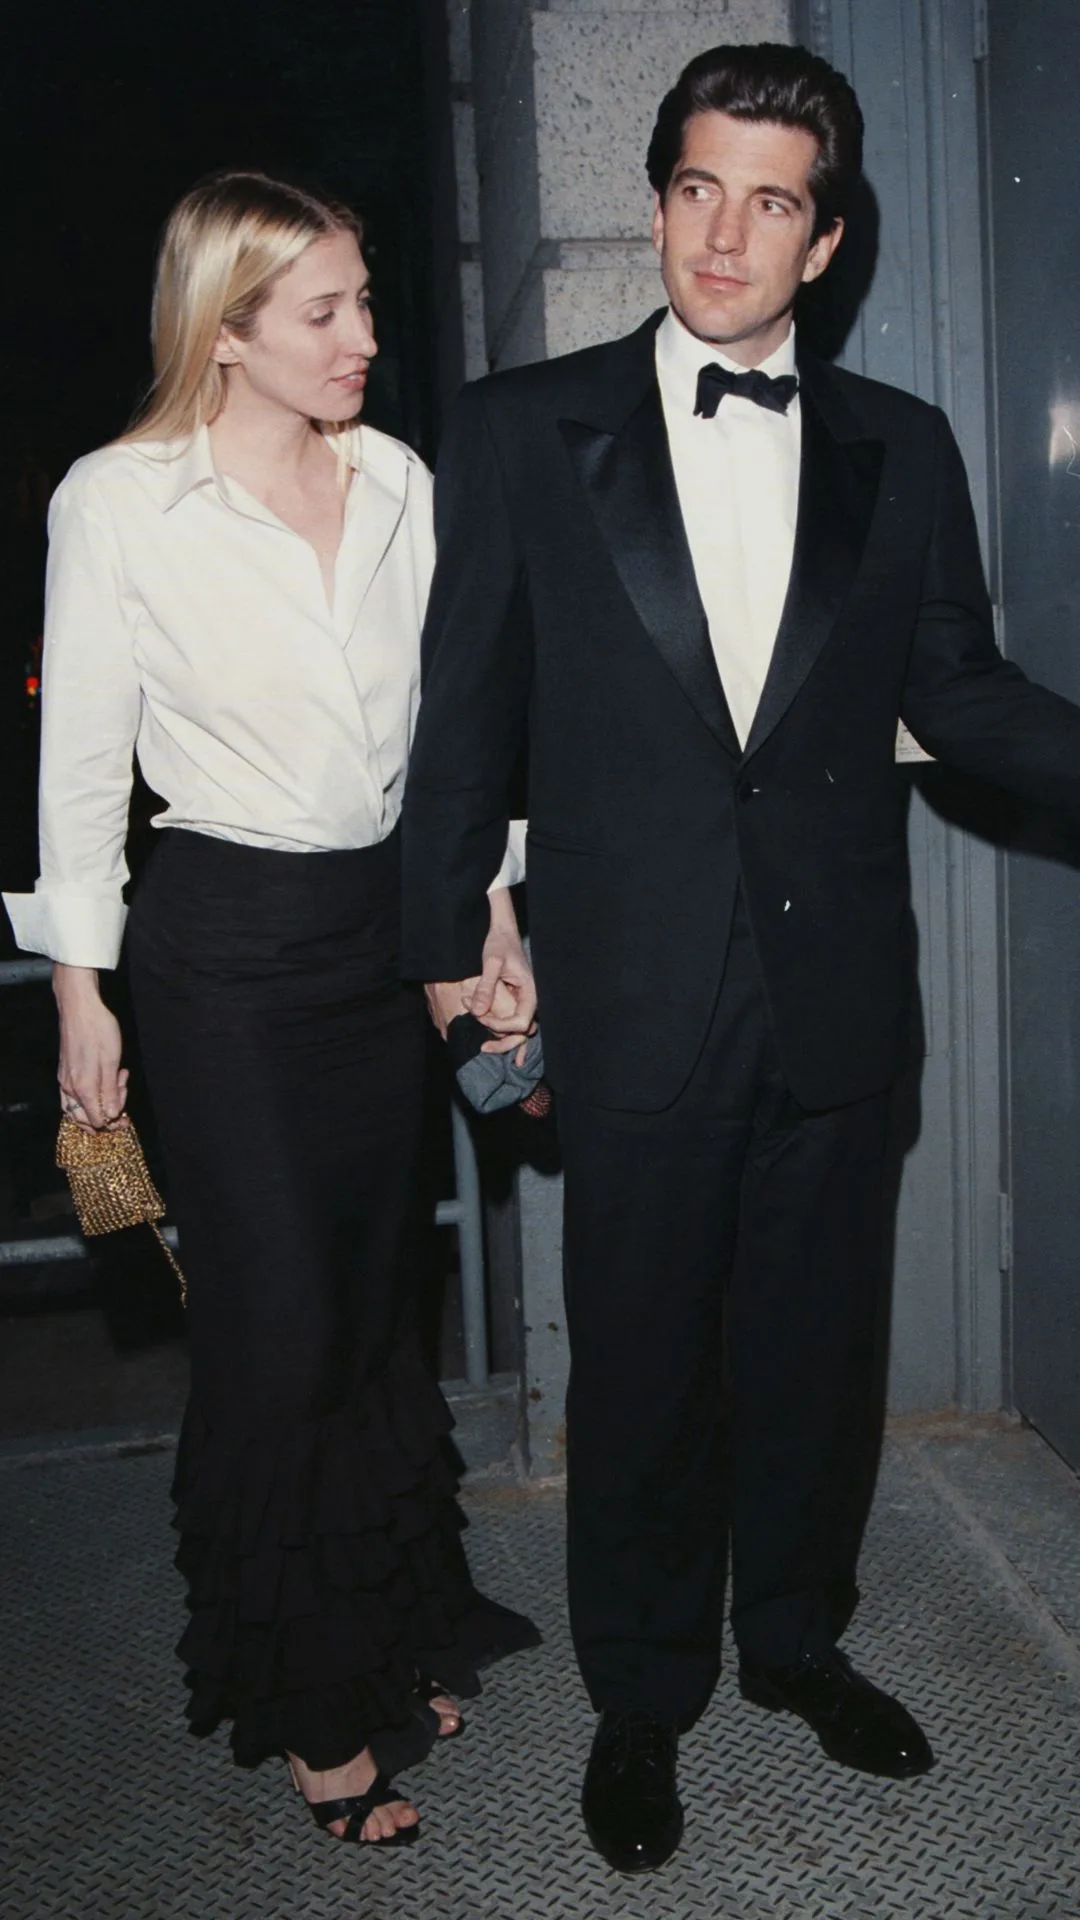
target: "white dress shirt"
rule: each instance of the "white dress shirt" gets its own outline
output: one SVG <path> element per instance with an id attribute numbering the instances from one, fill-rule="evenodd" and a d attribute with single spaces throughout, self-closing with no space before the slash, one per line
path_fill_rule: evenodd
<path id="1" fill-rule="evenodd" d="M 142 442 L 108 446 L 78 461 L 53 497 L 46 593 L 40 822 L 41 875 L 33 895 L 3 895 L 19 946 L 73 965 L 115 967 L 124 929 L 125 844 L 134 752 L 149 786 L 168 803 L 153 823 L 293 853 L 369 846 L 387 838 L 397 822 L 419 696 L 419 639 L 434 560 L 430 474 L 410 448 L 366 426 L 348 429 L 347 458 L 352 472 L 330 606 L 315 549 L 240 485 L 217 471 L 205 427 L 188 445 Z M 497 885 L 520 878 L 520 831 L 514 833 Z"/>
<path id="2" fill-rule="evenodd" d="M 790 578 L 797 516 L 801 445 L 801 414 L 797 395 L 784 415 L 772 412 L 747 399 L 725 394 L 712 421 L 695 415 L 696 385 L 701 368 L 715 361 L 737 373 L 747 370 L 698 338 L 669 310 L 656 335 L 656 364 L 677 489 L 693 565 L 723 688 L 740 743 L 745 746 L 766 678 Z M 772 378 L 795 372 L 794 331 L 760 366 Z"/>

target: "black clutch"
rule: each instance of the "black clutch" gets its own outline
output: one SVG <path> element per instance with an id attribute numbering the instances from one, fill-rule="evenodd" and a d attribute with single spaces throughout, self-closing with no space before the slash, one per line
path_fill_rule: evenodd
<path id="1" fill-rule="evenodd" d="M 541 1036 L 538 1030 L 527 1039 L 523 1064 L 517 1065 L 517 1049 L 504 1053 L 483 1053 L 483 1044 L 494 1036 L 474 1015 L 466 1013 L 453 1018 L 447 1030 L 447 1045 L 458 1085 L 463 1095 L 478 1112 L 488 1114 L 516 1105 L 532 1117 L 544 1118 L 552 1106 L 552 1093 L 544 1079 L 544 1062 Z"/>

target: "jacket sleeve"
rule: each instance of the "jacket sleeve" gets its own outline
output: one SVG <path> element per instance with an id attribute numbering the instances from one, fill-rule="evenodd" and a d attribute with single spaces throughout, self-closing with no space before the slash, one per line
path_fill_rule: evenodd
<path id="1" fill-rule="evenodd" d="M 901 704 L 902 719 L 920 744 L 940 760 L 1039 803 L 1059 808 L 1080 822 L 1080 707 L 1030 680 L 1016 664 L 1003 658 L 995 645 L 991 609 L 982 569 L 975 521 L 961 455 L 944 415 L 939 414 L 935 464 L 935 514 L 923 576 L 921 602 Z"/>
<path id="2" fill-rule="evenodd" d="M 515 540 L 481 386 L 466 388 L 451 415 L 436 472 L 435 511 L 437 558 L 422 642 L 422 695 L 405 794 L 402 825 L 404 881 L 402 970 L 406 978 L 453 981 L 477 974 L 489 922 L 488 890 L 506 851 L 513 781 L 525 738 L 533 668 L 532 635 L 524 567 Z"/>

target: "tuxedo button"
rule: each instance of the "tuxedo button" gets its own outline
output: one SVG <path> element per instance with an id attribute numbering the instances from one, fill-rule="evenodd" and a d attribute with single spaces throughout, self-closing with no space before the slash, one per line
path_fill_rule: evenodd
<path id="1" fill-rule="evenodd" d="M 747 803 L 759 794 L 760 789 L 748 782 L 741 782 L 737 790 L 737 795 L 740 802 Z"/>

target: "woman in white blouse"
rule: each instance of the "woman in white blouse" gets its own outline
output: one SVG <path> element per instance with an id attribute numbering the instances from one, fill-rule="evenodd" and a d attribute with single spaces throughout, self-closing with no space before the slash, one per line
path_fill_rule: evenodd
<path id="1" fill-rule="evenodd" d="M 132 908 L 127 937 L 136 1015 L 189 1285 L 192 1385 L 173 1488 L 191 1619 L 181 1642 L 196 1733 L 231 1718 L 234 1755 L 245 1766 L 284 1752 L 319 1824 L 340 1837 L 386 1844 L 416 1838 L 417 1811 L 388 1778 L 460 1725 L 454 1694 L 477 1691 L 476 1669 L 537 1639 L 530 1623 L 478 1595 L 467 1573 L 453 1491 L 438 1451 L 449 1417 L 415 1350 L 408 1276 L 421 1114 L 425 1014 L 419 997 L 397 981 L 398 813 L 418 694 L 419 633 L 433 560 L 430 475 L 409 448 L 355 422 L 375 344 L 359 225 L 347 210 L 259 175 L 232 173 L 195 188 L 174 211 L 163 240 L 154 299 L 155 386 L 144 414 L 126 438 L 78 461 L 53 499 L 47 605 L 41 800 L 41 877 L 33 896 L 5 896 L 20 946 L 54 958 L 63 1106 L 85 1127 L 122 1126 L 126 1089 L 119 1029 L 98 992 L 98 969 L 116 966 L 124 930 L 125 840 L 134 751 L 151 788 L 166 800 L 160 839 Z M 508 910 L 507 872 L 495 880 L 493 924 Z"/>

